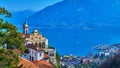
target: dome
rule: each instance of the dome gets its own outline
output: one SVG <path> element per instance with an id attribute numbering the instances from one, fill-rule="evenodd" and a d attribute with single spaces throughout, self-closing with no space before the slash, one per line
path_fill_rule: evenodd
<path id="1" fill-rule="evenodd" d="M 28 27 L 27 23 L 25 26 L 26 27 Z"/>
<path id="2" fill-rule="evenodd" d="M 38 32 L 38 30 L 34 30 L 34 32 Z"/>

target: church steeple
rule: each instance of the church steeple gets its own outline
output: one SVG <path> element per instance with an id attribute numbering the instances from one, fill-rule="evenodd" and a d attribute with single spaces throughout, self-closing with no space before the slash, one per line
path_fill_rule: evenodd
<path id="1" fill-rule="evenodd" d="M 28 34 L 28 26 L 26 18 L 25 21 L 23 25 L 23 34 Z"/>

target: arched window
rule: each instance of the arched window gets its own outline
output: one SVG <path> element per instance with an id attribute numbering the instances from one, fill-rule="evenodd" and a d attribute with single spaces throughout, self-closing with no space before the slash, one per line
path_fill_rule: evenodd
<path id="1" fill-rule="evenodd" d="M 34 44 L 37 45 L 37 43 Z"/>
<path id="2" fill-rule="evenodd" d="M 45 42 L 42 43 L 42 48 L 45 48 Z"/>
<path id="3" fill-rule="evenodd" d="M 42 45 L 40 41 L 39 43 L 39 47 L 42 47 Z"/>
<path id="4" fill-rule="evenodd" d="M 34 57 L 32 57 L 32 61 L 34 61 Z"/>

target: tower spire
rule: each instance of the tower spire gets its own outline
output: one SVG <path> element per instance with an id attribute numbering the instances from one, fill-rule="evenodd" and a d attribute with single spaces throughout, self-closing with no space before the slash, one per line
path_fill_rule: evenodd
<path id="1" fill-rule="evenodd" d="M 27 24 L 27 19 L 25 17 L 25 21 L 24 24 Z"/>

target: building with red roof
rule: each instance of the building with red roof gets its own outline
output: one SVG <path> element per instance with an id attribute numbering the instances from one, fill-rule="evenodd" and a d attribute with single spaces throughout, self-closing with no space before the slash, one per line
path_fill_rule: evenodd
<path id="1" fill-rule="evenodd" d="M 48 39 L 42 36 L 43 35 L 39 33 L 38 30 L 34 30 L 33 32 L 29 34 L 28 31 L 29 31 L 28 28 L 29 30 L 28 26 L 29 27 L 27 23 L 27 22 L 26 20 L 24 25 L 23 23 L 23 32 L 22 37 L 24 40 L 24 42 L 27 48 L 27 52 L 26 55 L 22 55 L 20 56 L 28 60 L 34 62 L 32 61 L 37 61 L 44 60 L 48 62 L 49 62 L 49 58 L 50 60 L 53 64 L 54 64 L 58 63 L 56 61 L 56 49 L 54 48 L 49 48 L 48 45 Z"/>
<path id="2" fill-rule="evenodd" d="M 21 57 L 19 57 L 20 62 L 19 62 L 18 66 L 22 66 L 21 65 L 25 68 L 53 68 L 53 66 L 48 62 L 44 60 L 34 61 L 30 61 L 25 59 Z"/>

